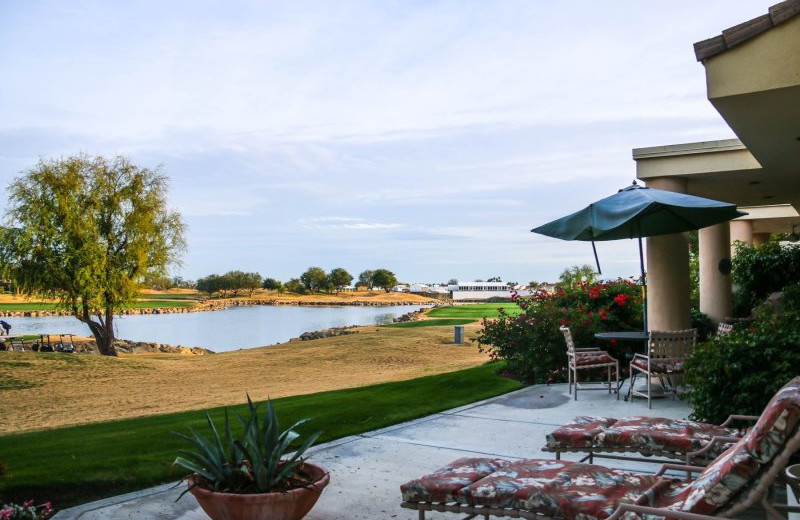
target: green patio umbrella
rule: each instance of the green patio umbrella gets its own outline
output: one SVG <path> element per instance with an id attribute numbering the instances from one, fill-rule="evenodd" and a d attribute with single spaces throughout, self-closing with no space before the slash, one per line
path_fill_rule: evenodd
<path id="1" fill-rule="evenodd" d="M 600 267 L 594 242 L 623 239 L 638 239 L 643 295 L 644 328 L 647 332 L 647 320 L 646 281 L 641 238 L 695 230 L 728 221 L 747 214 L 738 210 L 734 204 L 673 192 L 639 186 L 635 181 L 632 185 L 620 190 L 615 194 L 600 200 L 579 211 L 535 228 L 531 232 L 566 240 L 591 241 L 599 273 Z"/>

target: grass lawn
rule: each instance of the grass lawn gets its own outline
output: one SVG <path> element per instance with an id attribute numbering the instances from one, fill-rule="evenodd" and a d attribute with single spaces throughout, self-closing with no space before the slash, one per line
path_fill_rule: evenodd
<path id="1" fill-rule="evenodd" d="M 515 316 L 519 314 L 522 310 L 514 303 L 483 303 L 481 304 L 471 304 L 447 307 L 441 307 L 433 309 L 427 313 L 427 317 L 438 318 L 462 318 L 481 319 L 485 317 L 490 318 L 496 318 L 499 314 L 497 309 L 502 308 L 510 315 Z"/>
<path id="2" fill-rule="evenodd" d="M 417 328 L 421 327 L 444 326 L 466 325 L 475 321 L 474 319 L 435 319 L 433 320 L 422 320 L 418 321 L 394 323 L 382 325 L 382 327 L 397 328 Z"/>
<path id="3" fill-rule="evenodd" d="M 178 449 L 187 447 L 185 442 L 171 433 L 177 431 L 186 433 L 190 427 L 205 432 L 205 416 L 200 410 L 55 429 L 0 436 L 0 456 L 5 464 L 7 474 L 0 482 L 0 493 L 4 500 L 20 502 L 32 498 L 38 502 L 51 501 L 58 509 L 179 479 L 185 473 L 171 466 Z M 298 419 L 308 417 L 313 419 L 301 427 L 301 432 L 324 431 L 319 443 L 384 427 L 511 391 L 521 387 L 519 382 L 500 377 L 495 373 L 504 365 L 495 363 L 456 372 L 350 389 L 276 399 L 275 403 L 282 425 L 286 427 Z M 223 408 L 210 411 L 218 425 L 222 424 Z"/>

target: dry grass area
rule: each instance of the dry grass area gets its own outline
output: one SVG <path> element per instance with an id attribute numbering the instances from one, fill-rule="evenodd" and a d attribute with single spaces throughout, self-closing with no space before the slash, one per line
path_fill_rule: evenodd
<path id="1" fill-rule="evenodd" d="M 156 355 L 134 355 L 109 358 L 96 355 L 43 354 L 0 351 L 0 433 L 5 433 L 242 403 L 247 392 L 255 399 L 276 398 L 406 379 L 463 369 L 486 362 L 488 356 L 478 353 L 475 344 L 454 345 L 452 327 L 433 327 L 410 329 L 363 327 L 358 334 L 202 356 Z M 479 325 L 473 324 L 466 327 L 467 338 L 478 331 Z"/>

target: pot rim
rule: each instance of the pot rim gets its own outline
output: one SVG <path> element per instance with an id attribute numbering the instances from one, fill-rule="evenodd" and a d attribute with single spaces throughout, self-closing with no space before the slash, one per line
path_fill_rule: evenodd
<path id="1" fill-rule="evenodd" d="M 304 486 L 295 488 L 285 491 L 273 491 L 265 493 L 231 493 L 215 491 L 202 486 L 198 482 L 199 476 L 197 473 L 193 473 L 186 478 L 189 490 L 192 494 L 205 496 L 209 496 L 213 495 L 235 500 L 250 497 L 264 495 L 279 495 L 300 494 L 308 491 L 317 492 L 321 492 L 328 484 L 330 480 L 330 472 L 324 467 L 305 461 L 303 467 L 308 466 L 318 471 L 319 477 L 312 482 Z"/>

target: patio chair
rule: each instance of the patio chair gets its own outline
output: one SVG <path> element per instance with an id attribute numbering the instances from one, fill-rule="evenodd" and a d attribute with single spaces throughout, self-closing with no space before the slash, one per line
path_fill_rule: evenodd
<path id="1" fill-rule="evenodd" d="M 620 419 L 591 416 L 579 416 L 569 423 L 558 427 L 546 436 L 546 444 L 543 451 L 555 454 L 556 460 L 560 460 L 562 453 L 587 453 L 580 461 L 593 463 L 595 458 L 603 458 L 657 463 L 674 462 L 669 460 L 652 459 L 656 457 L 684 460 L 687 464 L 706 463 L 722 453 L 743 436 L 747 430 L 732 427 L 735 421 L 756 421 L 759 416 L 743 415 L 730 415 L 722 424 L 718 425 L 687 420 L 640 416 L 624 417 Z M 637 453 L 643 456 L 623 455 L 627 453 Z"/>
<path id="2" fill-rule="evenodd" d="M 674 376 L 684 373 L 684 363 L 689 356 L 696 343 L 697 333 L 696 329 L 673 331 L 651 331 L 649 334 L 647 355 L 636 353 L 630 363 L 630 376 L 629 397 L 638 396 L 647 398 L 648 404 L 648 409 L 652 409 L 652 377 L 656 375 L 663 386 L 666 379 L 672 389 L 673 395 L 677 397 L 677 382 Z M 646 392 L 637 391 L 634 386 L 636 378 L 640 373 L 646 376 Z"/>
<path id="3" fill-rule="evenodd" d="M 560 329 L 564 336 L 567 348 L 568 362 L 568 382 L 570 394 L 573 392 L 573 382 L 574 384 L 574 399 L 577 400 L 578 390 L 602 390 L 607 387 L 609 395 L 612 390 L 611 372 L 613 367 L 616 379 L 614 385 L 614 389 L 617 394 L 617 399 L 619 399 L 619 362 L 605 351 L 595 348 L 576 348 L 572 337 L 571 330 L 565 326 L 561 326 Z M 599 368 L 606 368 L 607 372 L 607 385 L 588 387 L 582 386 L 578 381 L 578 370 L 596 369 Z"/>
<path id="4" fill-rule="evenodd" d="M 433 473 L 401 485 L 402 507 L 419 511 L 419 520 L 424 520 L 426 511 L 451 512 L 488 518 L 492 516 L 545 520 L 550 519 L 579 520 L 637 520 L 653 518 L 675 518 L 683 520 L 702 520 L 720 517 L 730 518 L 757 504 L 764 508 L 770 519 L 782 519 L 781 511 L 800 511 L 800 507 L 770 504 L 772 487 L 782 475 L 789 460 L 800 448 L 800 376 L 784 386 L 772 399 L 754 426 L 743 437 L 706 467 L 665 464 L 654 476 L 576 462 L 528 459 L 513 462 L 501 459 L 460 459 Z M 664 475 L 669 471 L 700 473 L 695 479 L 680 480 Z"/>
<path id="5" fill-rule="evenodd" d="M 721 336 L 729 333 L 733 331 L 733 323 L 719 322 L 716 334 L 717 336 Z"/>

